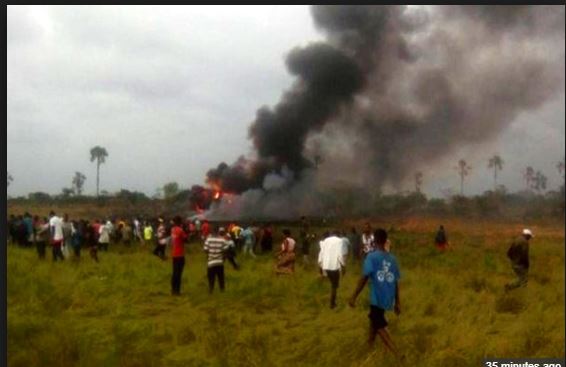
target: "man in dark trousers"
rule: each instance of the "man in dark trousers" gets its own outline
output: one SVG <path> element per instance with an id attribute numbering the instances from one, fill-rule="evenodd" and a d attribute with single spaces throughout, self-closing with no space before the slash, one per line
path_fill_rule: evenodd
<path id="1" fill-rule="evenodd" d="M 532 233 L 529 229 L 524 229 L 521 236 L 515 239 L 507 252 L 507 256 L 511 261 L 513 270 L 517 276 L 517 279 L 513 282 L 509 283 L 505 285 L 505 290 L 508 291 L 522 286 L 526 286 L 528 280 L 529 258 L 529 240 L 534 237 Z"/>
<path id="2" fill-rule="evenodd" d="M 336 302 L 337 288 L 339 287 L 340 273 L 345 274 L 346 267 L 346 263 L 344 255 L 343 240 L 337 235 L 338 231 L 334 230 L 331 235 L 320 242 L 320 250 L 318 260 L 319 267 L 322 269 L 322 273 L 326 275 L 330 281 L 331 285 L 330 308 L 332 309 L 336 307 Z"/>
<path id="3" fill-rule="evenodd" d="M 184 245 L 188 236 L 181 227 L 182 221 L 181 216 L 176 216 L 174 219 L 174 225 L 171 229 L 171 254 L 173 269 L 171 283 L 171 291 L 172 295 L 180 295 L 181 283 L 182 275 L 185 264 L 185 252 Z"/>
<path id="4" fill-rule="evenodd" d="M 379 335 L 385 346 L 390 351 L 398 358 L 399 356 L 396 347 L 391 338 L 389 333 L 386 328 L 388 323 L 384 316 L 386 310 L 393 310 L 398 316 L 401 312 L 398 280 L 400 279 L 400 274 L 398 265 L 395 256 L 385 250 L 385 245 L 387 241 L 387 232 L 383 229 L 378 229 L 373 233 L 375 247 L 375 251 L 369 252 L 364 259 L 363 274 L 359 281 L 356 289 L 349 302 L 350 307 L 355 307 L 356 298 L 363 289 L 369 280 L 370 285 L 369 289 L 370 297 L 370 312 L 368 316 L 370 320 L 369 347 L 373 346 L 376 336 Z"/>
<path id="5" fill-rule="evenodd" d="M 226 252 L 231 242 L 226 238 L 226 230 L 222 227 L 207 237 L 204 246 L 204 250 L 207 255 L 207 274 L 209 285 L 209 293 L 212 294 L 214 288 L 215 280 L 218 279 L 219 286 L 221 291 L 224 291 L 224 261 Z"/>
<path id="6" fill-rule="evenodd" d="M 447 249 L 448 245 L 447 237 L 443 225 L 440 225 L 439 229 L 435 237 L 435 244 L 437 248 L 441 251 L 443 251 Z"/>

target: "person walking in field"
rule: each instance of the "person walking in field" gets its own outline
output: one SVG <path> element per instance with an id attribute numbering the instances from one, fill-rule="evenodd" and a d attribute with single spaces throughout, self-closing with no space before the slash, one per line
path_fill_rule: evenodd
<path id="1" fill-rule="evenodd" d="M 174 225 L 171 229 L 171 254 L 173 269 L 171 281 L 171 291 L 172 295 L 180 295 L 181 283 L 182 275 L 185 264 L 185 255 L 184 244 L 188 237 L 188 236 L 182 228 L 182 221 L 181 217 L 177 216 L 174 219 Z"/>
<path id="2" fill-rule="evenodd" d="M 296 257 L 295 253 L 296 241 L 291 237 L 291 233 L 288 229 L 284 229 L 283 233 L 285 237 L 281 245 L 280 251 L 276 254 L 277 258 L 276 273 L 279 274 L 293 274 L 295 269 L 295 263 Z"/>
<path id="3" fill-rule="evenodd" d="M 368 254 L 364 260 L 363 273 L 353 294 L 349 302 L 350 307 L 355 307 L 356 299 L 369 280 L 369 288 L 370 312 L 368 316 L 370 320 L 370 329 L 368 342 L 371 349 L 373 345 L 376 337 L 378 334 L 388 350 L 398 357 L 398 351 L 390 336 L 386 328 L 388 324 L 385 318 L 385 311 L 394 310 L 398 316 L 401 312 L 399 286 L 400 272 L 396 257 L 385 250 L 385 244 L 387 241 L 387 232 L 382 229 L 377 229 L 374 234 L 376 250 Z"/>
<path id="4" fill-rule="evenodd" d="M 529 260 L 529 242 L 534 237 L 530 229 L 524 229 L 521 236 L 515 239 L 508 250 L 507 255 L 511 262 L 513 270 L 518 278 L 514 281 L 505 285 L 505 290 L 508 291 L 527 285 L 528 280 Z"/>
<path id="5" fill-rule="evenodd" d="M 435 244 L 438 250 L 443 251 L 447 249 L 448 247 L 448 242 L 444 227 L 445 226 L 441 225 L 440 226 L 437 233 L 435 237 Z"/>
<path id="6" fill-rule="evenodd" d="M 51 211 L 50 216 L 49 225 L 50 229 L 53 261 L 56 262 L 58 259 L 62 261 L 64 260 L 61 247 L 62 247 L 64 238 L 63 235 L 63 223 L 62 219 L 55 214 L 55 212 Z"/>
<path id="7" fill-rule="evenodd" d="M 330 307 L 332 309 L 336 307 L 336 297 L 341 273 L 345 275 L 346 267 L 346 261 L 344 255 L 343 244 L 343 240 L 336 235 L 336 231 L 333 231 L 331 235 L 320 242 L 320 250 L 318 258 L 318 264 L 323 273 L 329 280 L 331 284 Z"/>
<path id="8" fill-rule="evenodd" d="M 224 228 L 220 227 L 217 232 L 208 236 L 205 241 L 204 246 L 204 250 L 207 255 L 207 273 L 209 288 L 209 293 L 212 294 L 214 289 L 216 279 L 218 279 L 219 289 L 223 292 L 225 288 L 224 265 L 225 254 L 230 244 L 226 237 L 226 232 Z"/>

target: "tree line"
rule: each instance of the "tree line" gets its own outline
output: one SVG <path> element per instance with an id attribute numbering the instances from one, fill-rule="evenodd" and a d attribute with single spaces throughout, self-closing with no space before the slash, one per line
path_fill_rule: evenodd
<path id="1" fill-rule="evenodd" d="M 540 170 L 536 170 L 531 166 L 527 166 L 524 170 L 522 174 L 525 184 L 525 190 L 540 193 L 546 192 L 548 178 Z M 98 145 L 90 149 L 90 162 L 96 162 L 96 197 L 105 196 L 110 196 L 110 193 L 105 190 L 100 191 L 100 166 L 105 163 L 109 155 L 107 149 Z M 83 172 L 76 171 L 72 179 L 70 187 L 64 187 L 61 192 L 60 197 L 67 198 L 74 196 L 82 196 L 85 182 L 87 178 Z M 502 190 L 504 187 L 498 184 L 498 173 L 503 170 L 504 164 L 503 158 L 496 154 L 488 159 L 487 164 L 487 168 L 493 172 L 493 191 Z M 157 199 L 163 198 L 167 199 L 177 196 L 181 191 L 177 182 L 170 182 L 157 189 L 152 198 Z M 464 196 L 464 186 L 466 178 L 471 174 L 472 168 L 465 159 L 460 159 L 455 168 L 460 179 L 460 196 Z M 417 171 L 414 175 L 415 192 L 420 194 L 425 176 L 422 171 Z M 564 157 L 555 166 L 564 181 L 565 162 Z M 315 167 L 318 167 L 323 161 L 321 155 L 315 156 Z M 13 176 L 7 171 L 7 188 L 14 180 Z M 123 189 L 115 195 L 128 196 L 129 191 Z M 32 193 L 31 196 L 36 196 L 45 197 L 46 193 Z M 135 196 L 139 198 L 141 193 L 135 193 Z"/>

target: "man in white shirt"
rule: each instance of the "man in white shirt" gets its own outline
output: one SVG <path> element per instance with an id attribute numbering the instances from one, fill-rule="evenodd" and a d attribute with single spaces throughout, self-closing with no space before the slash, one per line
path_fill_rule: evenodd
<path id="1" fill-rule="evenodd" d="M 330 308 L 336 308 L 336 302 L 337 288 L 339 287 L 340 271 L 344 276 L 346 265 L 344 255 L 344 243 L 343 239 L 337 236 L 334 230 L 330 235 L 330 236 L 320 242 L 320 250 L 318 258 L 318 263 L 323 272 L 330 279 L 331 287 Z"/>
<path id="2" fill-rule="evenodd" d="M 61 247 L 63 243 L 64 238 L 63 231 L 63 219 L 57 216 L 54 211 L 50 211 L 50 217 L 49 224 L 51 236 L 52 251 L 53 261 L 56 263 L 57 259 L 64 260 Z"/>

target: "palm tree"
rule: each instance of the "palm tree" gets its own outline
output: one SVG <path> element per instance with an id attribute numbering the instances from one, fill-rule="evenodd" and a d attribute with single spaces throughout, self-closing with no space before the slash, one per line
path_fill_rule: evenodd
<path id="1" fill-rule="evenodd" d="M 415 181 L 415 186 L 416 192 L 420 193 L 421 192 L 421 188 L 423 181 L 423 173 L 419 171 L 417 172 L 416 172 L 414 177 Z"/>
<path id="2" fill-rule="evenodd" d="M 460 159 L 462 160 L 459 160 L 458 165 L 456 168 L 460 177 L 461 181 L 460 193 L 463 197 L 463 190 L 464 180 L 467 175 L 468 175 L 472 168 L 464 159 Z"/>
<path id="3" fill-rule="evenodd" d="M 533 181 L 535 177 L 535 173 L 534 169 L 530 166 L 527 166 L 523 175 L 523 176 L 525 179 L 526 185 L 526 189 L 529 190 L 531 188 Z"/>
<path id="4" fill-rule="evenodd" d="M 488 164 L 488 168 L 493 168 L 494 172 L 494 191 L 498 190 L 497 189 L 497 172 L 501 170 L 502 170 L 503 164 L 504 163 L 502 159 L 499 155 L 494 155 L 493 157 L 489 159 Z"/>
<path id="5" fill-rule="evenodd" d="M 97 162 L 97 180 L 96 184 L 97 190 L 97 198 L 99 195 L 99 169 L 101 164 L 105 162 L 105 160 L 108 155 L 108 154 L 105 148 L 98 146 L 94 146 L 96 147 L 91 148 L 90 152 L 91 156 L 91 161 L 92 163 L 95 159 Z"/>
<path id="6" fill-rule="evenodd" d="M 13 178 L 11 174 L 8 171 L 7 173 L 7 185 L 9 188 L 10 183 L 13 182 Z"/>
<path id="7" fill-rule="evenodd" d="M 77 195 L 81 195 L 82 193 L 82 189 L 84 185 L 85 179 L 86 181 L 86 176 L 80 172 L 76 171 L 72 181 L 72 185 L 74 189 L 75 194 Z"/>
<path id="8" fill-rule="evenodd" d="M 547 182 L 547 177 L 539 171 L 537 171 L 534 177 L 533 182 L 533 189 L 534 189 L 538 192 L 546 190 Z"/>

